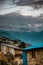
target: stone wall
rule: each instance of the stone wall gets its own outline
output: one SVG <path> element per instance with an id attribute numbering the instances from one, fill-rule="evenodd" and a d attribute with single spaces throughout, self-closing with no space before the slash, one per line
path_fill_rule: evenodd
<path id="1" fill-rule="evenodd" d="M 5 54 L 7 54 L 9 52 L 13 55 L 15 55 L 15 49 L 4 45 L 1 45 L 1 51 Z"/>
<path id="2" fill-rule="evenodd" d="M 28 65 L 43 65 L 43 50 L 32 50 L 32 51 L 27 51 L 27 59 Z M 33 51 L 34 51 L 35 52 L 31 52 Z M 35 53 L 35 56 L 34 54 Z M 33 55 L 33 56 L 32 57 L 32 55 Z"/>
<path id="3" fill-rule="evenodd" d="M 13 56 L 13 63 L 17 63 L 18 65 L 22 65 L 23 63 L 23 59 L 21 57 L 22 51 L 18 49 L 16 49 L 3 45 L 1 45 L 0 58 L 0 60 L 4 60 L 2 59 L 7 60 L 5 59 L 9 60 L 8 59 L 6 56 L 6 55 L 8 52 L 12 54 Z M 17 57 L 15 56 L 17 53 Z M 4 59 L 3 57 L 4 54 Z M 11 60 L 12 60 L 12 59 L 11 58 Z"/>
<path id="4" fill-rule="evenodd" d="M 17 50 L 16 48 L 15 53 L 16 54 L 21 54 L 23 52 L 21 50 Z"/>
<path id="5" fill-rule="evenodd" d="M 7 46 L 1 45 L 1 50 L 5 55 L 9 50 L 9 48 Z"/>

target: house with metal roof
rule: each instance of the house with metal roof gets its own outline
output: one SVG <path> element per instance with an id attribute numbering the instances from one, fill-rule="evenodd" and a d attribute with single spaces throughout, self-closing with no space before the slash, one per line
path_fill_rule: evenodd
<path id="1" fill-rule="evenodd" d="M 43 43 L 42 45 L 40 44 L 36 44 L 38 45 L 33 45 L 24 49 L 23 52 L 23 65 L 43 65 Z"/>
<path id="2" fill-rule="evenodd" d="M 23 60 L 22 55 L 23 51 L 22 51 L 24 47 L 32 46 L 29 44 L 24 43 L 26 42 L 20 42 L 22 41 L 15 39 L 17 40 L 13 40 L 9 38 L 4 37 L 0 37 L 0 50 L 1 54 L 0 55 L 6 55 L 4 56 L 9 57 L 9 55 L 12 55 L 14 59 L 13 58 L 13 63 L 18 63 L 21 65 L 23 64 Z M 1 57 L 0 56 L 0 58 L 1 58 Z M 2 58 L 3 58 L 3 57 L 2 56 Z M 12 59 L 11 58 L 11 60 L 12 60 Z M 15 65 L 16 65 L 17 64 L 15 64 Z"/>

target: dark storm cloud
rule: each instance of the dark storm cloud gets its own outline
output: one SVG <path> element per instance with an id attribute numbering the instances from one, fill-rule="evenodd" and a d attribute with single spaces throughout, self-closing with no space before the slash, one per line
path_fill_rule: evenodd
<path id="1" fill-rule="evenodd" d="M 38 9 L 42 7 L 43 5 L 43 0 L 0 0 L 0 8 L 4 8 L 2 7 L 6 8 L 5 7 L 7 8 L 12 6 L 13 5 L 26 6 L 31 6 L 35 9 Z"/>
<path id="2" fill-rule="evenodd" d="M 20 0 L 20 1 L 16 3 L 19 5 L 30 5 L 34 4 L 35 5 L 36 4 L 43 5 L 43 0 Z"/>
<path id="3" fill-rule="evenodd" d="M 36 4 L 43 5 L 43 0 L 39 0 L 34 3 Z"/>
<path id="4" fill-rule="evenodd" d="M 16 4 L 21 5 L 29 5 L 34 3 L 34 0 L 21 0 Z"/>
<path id="5" fill-rule="evenodd" d="M 28 5 L 26 6 L 31 6 L 35 9 L 38 9 L 42 7 L 43 5 L 43 0 L 21 0 L 15 4 L 17 4 L 17 5 L 21 6 L 25 6 Z"/>
<path id="6" fill-rule="evenodd" d="M 6 0 L 0 0 L 0 3 L 4 1 Z"/>
<path id="7" fill-rule="evenodd" d="M 30 5 L 35 3 L 36 4 L 43 4 L 43 0 L 0 0 L 0 3 L 3 4 L 5 3 L 3 2 L 7 3 L 5 2 L 10 2 L 11 4 L 11 1 L 13 5 L 14 4 L 16 3 L 18 5 Z"/>
<path id="8" fill-rule="evenodd" d="M 0 0 L 0 5 L 5 4 L 3 3 L 7 0 Z"/>
<path id="9" fill-rule="evenodd" d="M 19 3 L 24 4 L 29 4 L 34 3 L 35 0 L 0 0 L 0 3 L 4 3 L 6 1 L 13 2 L 11 3 L 16 3 L 21 4 Z"/>

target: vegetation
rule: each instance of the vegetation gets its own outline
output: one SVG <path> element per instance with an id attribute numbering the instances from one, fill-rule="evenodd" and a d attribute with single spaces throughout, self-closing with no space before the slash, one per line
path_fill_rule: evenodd
<path id="1" fill-rule="evenodd" d="M 19 46 L 21 49 L 26 48 L 26 45 L 23 41 Z"/>

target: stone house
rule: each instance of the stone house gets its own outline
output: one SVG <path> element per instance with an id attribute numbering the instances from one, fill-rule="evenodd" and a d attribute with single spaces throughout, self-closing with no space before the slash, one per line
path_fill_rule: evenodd
<path id="1" fill-rule="evenodd" d="M 23 50 L 23 65 L 43 65 L 43 44 L 41 45 L 42 44 L 37 45 L 39 44 L 28 47 Z"/>
<path id="2" fill-rule="evenodd" d="M 1 44 L 0 48 L 1 46 L 0 51 L 3 52 L 4 55 L 7 55 L 8 53 L 13 55 L 14 59 L 13 62 L 14 60 L 13 64 L 14 63 L 16 62 L 20 64 L 21 60 L 23 60 L 22 57 L 22 51 L 19 47 L 18 49 L 17 47 L 10 44 L 5 44 L 1 43 Z M 22 61 L 22 63 L 23 63 L 23 62 Z"/>
<path id="3" fill-rule="evenodd" d="M 3 57 L 4 54 L 6 56 L 6 55 L 10 55 L 11 54 L 13 55 L 14 58 L 14 60 L 13 60 L 14 62 L 13 63 L 17 62 L 19 64 L 21 63 L 21 60 L 22 60 L 22 50 L 19 47 L 17 43 L 16 44 L 14 40 L 11 40 L 12 39 L 6 38 L 6 37 L 0 37 L 0 52 L 1 54 L 0 54 L 2 57 L 0 57 L 0 59 L 2 58 L 2 59 L 4 58 L 5 59 L 6 57 Z M 2 57 L 3 57 L 3 58 Z"/>
<path id="4" fill-rule="evenodd" d="M 16 40 L 12 40 L 8 38 L 4 37 L 0 37 L 0 51 L 3 52 L 4 55 L 8 55 L 12 54 L 14 57 L 13 63 L 17 63 L 16 62 L 21 65 L 23 64 L 23 57 L 22 54 L 23 56 L 23 52 L 22 49 L 18 46 L 22 43 L 19 43 L 22 41 Z M 23 43 L 27 46 L 25 47 L 32 46 L 29 44 Z"/>

